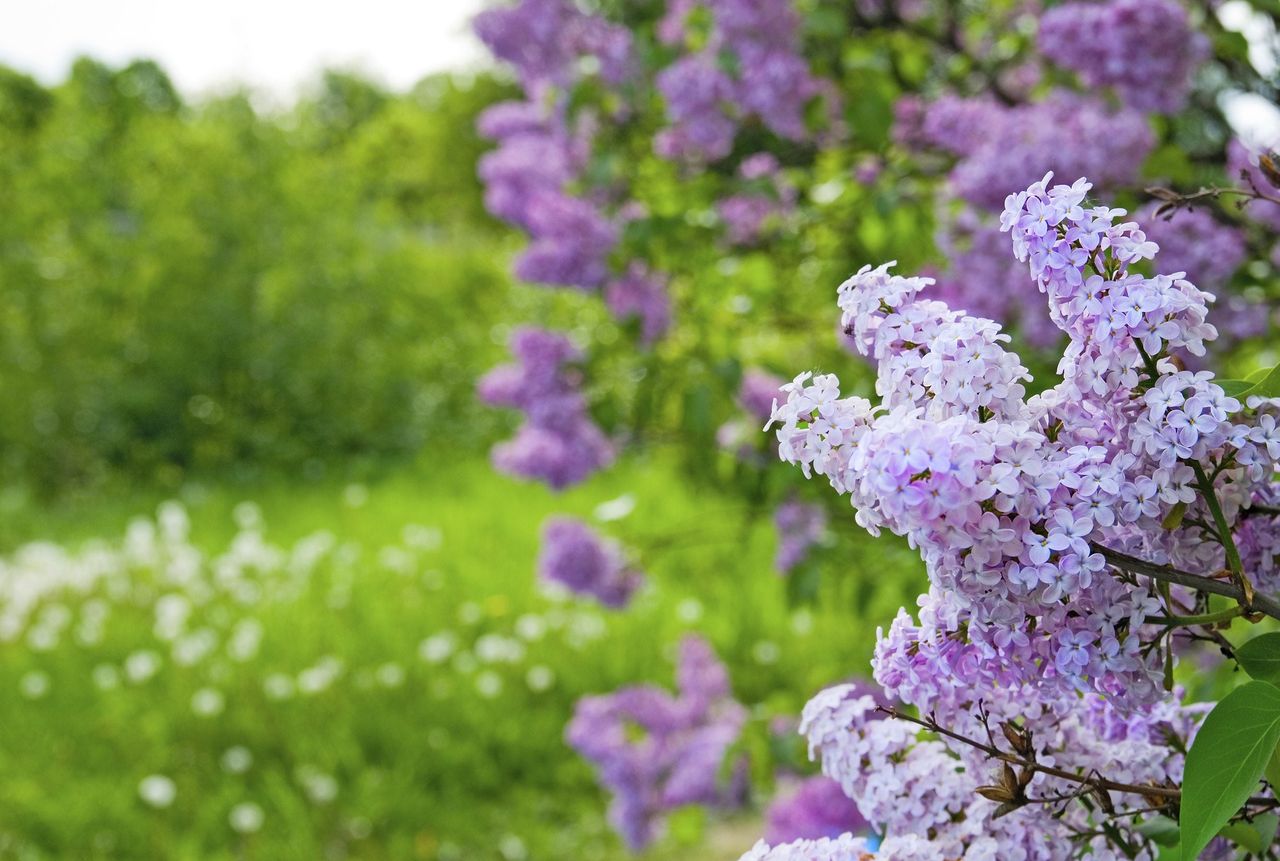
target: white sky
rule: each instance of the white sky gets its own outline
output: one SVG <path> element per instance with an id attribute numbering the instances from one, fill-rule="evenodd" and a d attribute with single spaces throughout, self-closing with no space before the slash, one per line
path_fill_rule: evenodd
<path id="1" fill-rule="evenodd" d="M 192 96 L 242 82 L 280 99 L 291 97 L 324 66 L 360 69 L 384 83 L 403 88 L 430 72 L 476 65 L 483 61 L 483 51 L 468 29 L 468 19 L 483 5 L 481 0 L 201 0 L 9 0 L 0 25 L 0 62 L 22 70 L 49 84 L 63 79 L 73 58 L 83 53 L 116 65 L 141 56 L 157 60 L 183 92 Z"/>

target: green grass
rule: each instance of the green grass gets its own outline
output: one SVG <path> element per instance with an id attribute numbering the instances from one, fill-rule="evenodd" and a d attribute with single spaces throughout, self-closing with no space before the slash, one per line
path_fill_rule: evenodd
<path id="1" fill-rule="evenodd" d="M 828 573 L 814 608 L 789 609 L 785 582 L 772 572 L 773 537 L 768 518 L 750 517 L 730 495 L 684 484 L 673 465 L 658 457 L 628 462 L 564 496 L 499 478 L 477 459 L 427 461 L 365 485 L 275 482 L 253 487 L 187 486 L 182 495 L 192 523 L 189 549 L 204 555 L 192 566 L 125 559 L 113 549 L 104 579 L 42 600 L 0 650 L 0 858 L 237 858 L 616 859 L 626 855 L 602 821 L 606 802 L 589 769 L 561 741 L 577 697 L 644 680 L 672 685 L 671 648 L 690 629 L 708 637 L 731 668 L 737 698 L 753 706 L 762 725 L 774 714 L 794 714 L 815 689 L 866 668 L 874 633 L 917 590 L 909 553 L 890 543 L 853 542 L 847 570 Z M 626 612 L 613 613 L 582 602 L 556 603 L 538 590 L 533 573 L 539 523 L 551 512 L 591 513 L 597 503 L 632 493 L 635 512 L 602 528 L 636 548 L 652 582 Z M 12 611 L 15 570 L 34 570 L 38 553 L 19 544 L 39 538 L 66 547 L 41 564 L 62 571 L 87 562 L 75 550 L 96 537 L 117 548 L 131 518 L 152 513 L 163 496 L 136 488 L 112 498 L 82 499 L 41 507 L 7 499 L 0 589 Z M 235 539 L 249 499 L 260 508 L 266 544 L 285 549 L 321 529 L 332 535 L 332 548 L 313 565 L 291 565 L 240 542 L 239 562 L 215 561 Z M 195 653 L 200 636 L 214 643 L 211 653 L 181 666 L 156 630 L 158 600 L 170 592 L 185 595 L 192 609 L 178 639 Z M 653 858 L 702 858 L 708 816 L 680 815 Z M 171 777 L 178 791 L 171 806 L 155 810 L 140 799 L 138 782 L 151 773 Z M 281 678 L 319 680 L 326 665 L 341 667 L 324 689 L 274 699 L 263 686 Z M 523 644 L 518 661 L 487 664 L 472 653 L 484 634 Z M 435 665 L 418 656 L 422 640 L 450 631 L 462 654 Z M 227 643 L 248 618 L 260 625 L 261 643 L 251 657 L 229 655 Z M 257 832 L 237 834 L 227 820 L 232 808 L 249 801 L 265 813 Z M 145 682 L 127 679 L 127 660 L 143 649 L 161 656 L 161 669 Z M 232 747 L 248 749 L 253 764 L 241 774 L 226 770 L 221 760 Z M 197 715 L 192 699 L 200 692 L 223 703 L 216 715 Z M 530 688 L 532 667 L 549 669 L 555 682 L 544 691 Z M 85 620 L 106 609 L 98 638 Z"/>

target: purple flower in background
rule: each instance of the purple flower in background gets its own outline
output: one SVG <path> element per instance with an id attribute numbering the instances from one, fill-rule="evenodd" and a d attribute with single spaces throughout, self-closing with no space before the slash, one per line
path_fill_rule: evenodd
<path id="1" fill-rule="evenodd" d="M 787 843 L 803 839 L 834 838 L 847 833 L 855 834 L 869 830 L 869 825 L 860 813 L 854 802 L 845 795 L 839 783 L 824 776 L 815 776 L 803 780 L 794 788 L 779 795 L 768 808 L 765 841 L 771 844 Z"/>
<path id="2" fill-rule="evenodd" d="M 1031 184 L 1049 170 L 1064 176 L 1090 176 L 1096 185 L 1106 187 L 1127 184 L 1137 178 L 1142 162 L 1155 142 L 1145 116 L 1133 109 L 1112 109 L 1096 99 L 1059 89 L 1040 102 L 1009 107 L 986 98 L 967 99 L 945 97 L 922 107 L 912 100 L 897 108 L 898 121 L 905 124 L 894 133 L 898 138 L 914 145 L 943 150 L 959 158 L 949 177 L 952 193 L 982 209 L 999 213 L 1007 195 Z"/>
<path id="3" fill-rule="evenodd" d="M 746 720 L 746 710 L 731 698 L 726 670 L 703 639 L 690 635 L 681 642 L 677 676 L 679 690 L 675 696 L 653 686 L 631 686 L 607 695 L 585 697 L 579 700 L 565 734 L 567 743 L 595 765 L 600 783 L 613 794 L 608 818 L 633 852 L 643 850 L 661 834 L 666 813 L 685 804 L 729 805 L 741 802 L 737 789 L 720 785 L 717 779 L 723 759 L 737 739 Z"/>
<path id="4" fill-rule="evenodd" d="M 581 481 L 613 460 L 613 446 L 590 418 L 573 365 L 582 360 L 582 355 L 563 334 L 533 327 L 520 327 L 513 331 L 508 345 L 517 362 L 496 367 L 479 380 L 476 393 L 488 405 L 513 408 L 525 413 L 525 421 L 511 440 L 496 445 L 491 453 L 495 468 L 510 475 L 542 481 L 557 490 Z"/>
<path id="5" fill-rule="evenodd" d="M 823 540 L 826 532 L 827 522 L 826 511 L 822 506 L 789 499 L 777 507 L 774 516 L 774 524 L 778 540 L 778 547 L 775 558 L 775 568 L 781 575 L 787 575 L 798 565 L 807 559 L 812 548 Z"/>
<path id="6" fill-rule="evenodd" d="M 1020 337 L 1034 347 L 1050 347 L 1062 339 L 1062 333 L 1043 312 L 1044 300 L 1036 285 L 1028 276 L 1027 266 L 1011 256 L 1009 238 L 1000 231 L 997 219 L 966 206 L 939 230 L 935 241 L 948 265 L 947 270 L 937 276 L 936 284 L 926 292 L 928 296 L 945 302 L 949 307 L 1016 327 Z"/>
<path id="7" fill-rule="evenodd" d="M 630 73 L 632 44 L 631 35 L 626 28 L 610 24 L 602 18 L 585 14 L 567 0 L 521 0 L 513 5 L 487 10 L 476 16 L 473 25 L 476 33 L 497 58 L 512 65 L 528 90 L 544 82 L 567 84 L 582 67 L 577 61 L 584 56 L 596 59 L 601 77 L 611 84 L 621 83 Z"/>
<path id="8" fill-rule="evenodd" d="M 615 319 L 621 321 L 639 319 L 642 344 L 648 346 L 660 339 L 670 326 L 671 318 L 670 302 L 666 279 L 651 272 L 642 262 L 636 261 L 631 264 L 623 275 L 613 279 L 605 286 L 605 302 Z"/>
<path id="9" fill-rule="evenodd" d="M 666 102 L 669 126 L 655 138 L 655 151 L 664 158 L 695 161 L 720 159 L 729 153 L 740 122 L 755 117 L 776 135 L 795 141 L 811 137 L 805 121 L 806 103 L 821 95 L 835 103 L 835 91 L 813 76 L 800 48 L 800 20 L 789 0 L 680 0 L 670 5 L 658 28 L 660 40 L 677 46 L 691 40 L 687 27 L 690 12 L 701 6 L 710 13 L 711 27 L 698 51 L 685 55 L 659 74 L 656 83 Z M 720 59 L 731 56 L 735 73 L 725 72 Z"/>
<path id="10" fill-rule="evenodd" d="M 657 75 L 656 86 L 665 99 L 667 115 L 672 125 L 655 136 L 655 152 L 668 159 L 722 158 L 730 152 L 737 125 L 724 111 L 724 105 L 733 95 L 733 81 L 707 56 L 693 55 L 677 61 Z"/>
<path id="11" fill-rule="evenodd" d="M 747 188 L 718 202 L 717 211 L 726 228 L 730 244 L 737 246 L 751 245 L 761 237 L 769 220 L 784 214 L 793 208 L 797 194 L 796 189 L 781 172 L 777 159 L 769 153 L 757 153 L 743 160 L 737 172 Z"/>
<path id="12" fill-rule="evenodd" d="M 1280 190 L 1268 178 L 1259 165 L 1258 151 L 1247 146 L 1238 140 L 1232 140 L 1228 146 L 1228 160 L 1227 165 L 1228 177 L 1231 181 L 1239 183 L 1246 189 L 1256 189 L 1273 197 L 1280 196 Z M 1276 231 L 1280 231 L 1280 204 L 1265 200 L 1252 200 L 1245 205 L 1244 212 L 1249 218 Z"/>
<path id="13" fill-rule="evenodd" d="M 780 389 L 787 382 L 780 377 L 758 369 L 749 369 L 743 375 L 738 394 L 738 403 L 744 412 L 761 422 L 767 421 L 772 414 L 775 401 L 784 400 L 786 396 Z"/>
<path id="14" fill-rule="evenodd" d="M 543 194 L 533 198 L 527 210 L 527 227 L 533 240 L 515 262 L 515 274 L 523 280 L 535 283 L 567 286 L 587 290 L 599 288 L 608 276 L 607 258 L 618 240 L 618 229 L 594 206 L 585 200 L 560 194 Z"/>
<path id="15" fill-rule="evenodd" d="M 617 609 L 625 607 L 633 594 L 644 582 L 643 574 L 627 564 L 624 551 L 616 542 L 602 537 L 581 520 L 569 517 L 553 517 L 547 521 L 542 530 L 542 544 L 537 565 L 538 575 L 543 581 L 564 587 L 576 595 L 593 597 L 607 607 Z"/>
<path id="16" fill-rule="evenodd" d="M 1155 215 L 1160 203 L 1151 202 L 1133 214 L 1149 239 L 1161 246 L 1161 253 L 1155 260 L 1155 270 L 1160 274 L 1185 273 L 1187 278 L 1202 288 L 1216 293 L 1224 287 L 1243 262 L 1246 254 L 1245 241 L 1239 230 L 1221 222 L 1205 209 L 1179 209 L 1162 216 Z"/>
<path id="17" fill-rule="evenodd" d="M 1111 0 L 1107 2 L 1070 2 L 1048 9 L 1041 18 L 1038 39 L 1039 50 L 1054 63 L 1077 72 L 1084 83 L 1091 87 L 1111 86 L 1125 103 L 1138 110 L 1165 113 L 1175 112 L 1185 105 L 1193 71 L 1208 57 L 1207 39 L 1191 28 L 1185 7 L 1174 0 Z"/>

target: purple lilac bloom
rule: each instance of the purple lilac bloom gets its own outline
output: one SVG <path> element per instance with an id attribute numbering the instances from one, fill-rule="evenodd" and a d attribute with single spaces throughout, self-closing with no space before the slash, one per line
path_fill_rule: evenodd
<path id="1" fill-rule="evenodd" d="M 721 763 L 741 732 L 747 711 L 731 697 L 725 670 L 707 643 L 694 635 L 682 640 L 678 665 L 678 691 L 675 696 L 653 686 L 629 686 L 607 695 L 585 697 L 579 700 L 565 734 L 568 744 L 595 765 L 600 782 L 612 795 L 609 820 L 633 851 L 641 851 L 661 835 L 666 813 L 685 804 L 726 805 L 740 800 L 734 787 L 722 787 L 717 780 Z"/>
<path id="2" fill-rule="evenodd" d="M 749 369 L 743 375 L 740 385 L 737 400 L 742 410 L 754 419 L 761 422 L 768 420 L 772 414 L 776 401 L 786 396 L 781 390 L 786 381 L 776 375 L 757 369 Z"/>
<path id="3" fill-rule="evenodd" d="M 747 246 L 753 244 L 761 237 L 770 220 L 783 215 L 793 208 L 797 193 L 795 188 L 782 173 L 776 158 L 767 153 L 759 153 L 746 158 L 739 167 L 738 174 L 746 188 L 718 202 L 717 211 L 727 230 L 727 238 L 732 246 Z"/>
<path id="4" fill-rule="evenodd" d="M 583 359 L 581 354 L 563 334 L 530 327 L 520 327 L 511 334 L 510 349 L 517 362 L 495 367 L 478 382 L 478 396 L 489 405 L 513 408 L 525 413 L 525 420 L 513 439 L 496 445 L 491 453 L 495 468 L 510 475 L 542 481 L 557 490 L 579 482 L 613 461 L 613 447 L 591 419 L 579 387 L 579 376 L 572 366 Z"/>
<path id="5" fill-rule="evenodd" d="M 593 597 L 606 607 L 620 609 L 628 604 L 633 594 L 644 582 L 643 574 L 628 564 L 623 550 L 616 542 L 602 537 L 581 520 L 563 516 L 550 518 L 542 529 L 542 545 L 537 564 L 538 575 L 544 582 L 555 584 L 581 596 Z"/>
<path id="6" fill-rule="evenodd" d="M 1111 86 L 1126 104 L 1143 112 L 1173 113 L 1185 105 L 1193 71 L 1208 57 L 1208 40 L 1192 29 L 1184 6 L 1174 0 L 1109 0 L 1105 2 L 1069 2 L 1049 9 L 1041 16 L 1038 40 L 1039 50 L 1054 63 L 1077 72 L 1088 87 Z"/>
<path id="7" fill-rule="evenodd" d="M 1248 146 L 1237 140 L 1232 140 L 1228 146 L 1228 178 L 1242 187 L 1251 190 L 1255 189 L 1272 197 L 1280 197 L 1280 189 L 1270 181 L 1259 165 L 1259 150 Z M 1252 200 L 1245 205 L 1244 212 L 1249 218 L 1276 231 L 1280 231 L 1280 204 L 1266 200 Z"/>
<path id="8" fill-rule="evenodd" d="M 601 17 L 584 14 L 569 0 L 521 0 L 513 5 L 487 10 L 476 16 L 473 25 L 476 33 L 497 58 L 512 65 L 527 89 L 545 82 L 567 84 L 582 66 L 577 61 L 582 57 L 593 57 L 597 62 L 601 78 L 613 85 L 625 80 L 631 69 L 631 35 L 626 28 L 610 24 Z"/>
<path id="9" fill-rule="evenodd" d="M 869 825 L 859 812 L 855 803 L 845 795 L 839 783 L 824 776 L 815 776 L 803 780 L 794 788 L 775 799 L 767 811 L 767 824 L 764 839 L 770 844 L 785 843 L 803 839 L 834 838 L 847 833 L 861 833 L 869 830 Z"/>
<path id="10" fill-rule="evenodd" d="M 618 240 L 618 229 L 594 206 L 585 200 L 560 194 L 542 194 L 532 199 L 527 211 L 527 225 L 532 241 L 516 260 L 514 273 L 521 279 L 535 283 L 567 286 L 587 290 L 600 288 L 608 277 L 607 258 Z"/>
<path id="11" fill-rule="evenodd" d="M 1143 114 L 1131 109 L 1111 109 L 1095 98 L 1058 90 L 1039 102 L 1009 107 L 986 98 L 966 99 L 947 97 L 921 107 L 912 100 L 898 108 L 899 121 L 906 124 L 895 132 L 899 139 L 955 154 L 958 160 L 949 177 L 952 193 L 980 208 L 998 212 L 1008 194 L 1034 182 L 1048 169 L 1070 176 L 1089 175 L 1102 187 L 1124 185 L 1134 180 L 1155 140 Z"/>
<path id="12" fill-rule="evenodd" d="M 1202 288 L 1215 292 L 1224 288 L 1244 260 L 1246 253 L 1245 241 L 1239 230 L 1218 220 L 1206 208 L 1179 209 L 1165 215 L 1155 215 L 1160 202 L 1152 202 L 1135 212 L 1134 217 L 1149 238 L 1161 247 L 1161 253 L 1155 262 L 1155 270 L 1161 274 L 1185 273 L 1188 278 Z"/>
<path id="13" fill-rule="evenodd" d="M 605 301 L 612 315 L 619 321 L 638 320 L 640 324 L 640 341 L 643 346 L 652 345 L 665 334 L 671 324 L 671 311 L 666 278 L 653 273 L 641 261 L 634 261 L 623 274 L 611 280 L 605 287 Z"/>
<path id="14" fill-rule="evenodd" d="M 710 14 L 712 25 L 700 50 L 682 57 L 658 75 L 657 85 L 665 100 L 670 125 L 655 138 L 655 151 L 664 158 L 694 161 L 722 159 L 730 151 L 739 123 L 753 116 L 778 136 L 800 141 L 811 137 L 803 116 L 807 102 L 820 96 L 834 101 L 834 91 L 814 77 L 800 51 L 800 20 L 789 0 L 682 0 L 671 4 L 659 25 L 659 37 L 669 45 L 683 45 L 690 36 L 686 27 L 691 10 L 703 6 Z M 732 75 L 721 68 L 720 57 L 733 56 L 736 73 Z"/>
<path id="15" fill-rule="evenodd" d="M 774 565 L 776 571 L 783 576 L 790 574 L 793 569 L 807 559 L 813 547 L 821 542 L 826 535 L 827 523 L 826 509 L 819 505 L 789 499 L 777 507 L 774 516 L 774 523 L 778 544 Z"/>

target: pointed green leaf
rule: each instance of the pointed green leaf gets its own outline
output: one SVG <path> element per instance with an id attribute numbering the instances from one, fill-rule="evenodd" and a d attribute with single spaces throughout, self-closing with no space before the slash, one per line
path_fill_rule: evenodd
<path id="1" fill-rule="evenodd" d="M 1252 824 L 1245 822 L 1236 822 L 1223 827 L 1217 834 L 1226 838 L 1241 848 L 1253 853 L 1260 853 L 1266 846 L 1260 833 Z"/>
<path id="2" fill-rule="evenodd" d="M 1280 364 L 1269 370 L 1246 394 L 1250 396 L 1273 397 L 1280 397 Z"/>
<path id="3" fill-rule="evenodd" d="M 1280 686 L 1280 633 L 1274 632 L 1254 637 L 1237 650 L 1237 660 L 1251 678 Z"/>
<path id="4" fill-rule="evenodd" d="M 1177 823 L 1172 819 L 1162 816 L 1156 816 L 1142 822 L 1136 826 L 1136 831 L 1161 846 L 1177 846 L 1179 838 L 1179 831 Z"/>
<path id="5" fill-rule="evenodd" d="M 1276 750 L 1272 754 L 1264 771 L 1264 776 L 1271 785 L 1274 791 L 1280 792 L 1280 745 L 1278 745 Z"/>
<path id="6" fill-rule="evenodd" d="M 1245 392 L 1253 388 L 1256 382 L 1251 380 L 1223 379 L 1215 380 L 1228 396 L 1233 397 L 1239 397 Z"/>
<path id="7" fill-rule="evenodd" d="M 1186 758 L 1180 813 L 1182 856 L 1185 861 L 1194 861 L 1209 842 L 1255 791 L 1280 738 L 1280 689 L 1266 682 L 1251 681 L 1228 694 L 1207 716 Z"/>

